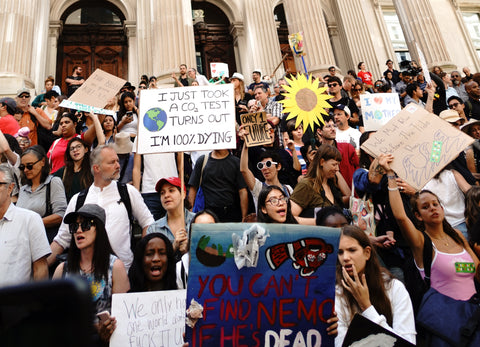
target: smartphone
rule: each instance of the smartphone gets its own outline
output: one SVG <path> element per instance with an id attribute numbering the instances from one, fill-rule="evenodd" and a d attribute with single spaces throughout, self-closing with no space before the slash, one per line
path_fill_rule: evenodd
<path id="1" fill-rule="evenodd" d="M 106 320 L 110 318 L 110 315 L 108 311 L 103 311 L 96 314 L 96 315 L 98 318 L 100 323 L 103 324 Z"/>

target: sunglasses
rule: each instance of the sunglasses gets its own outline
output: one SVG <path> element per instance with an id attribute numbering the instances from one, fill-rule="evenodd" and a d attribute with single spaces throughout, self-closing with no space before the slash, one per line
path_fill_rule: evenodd
<path id="1" fill-rule="evenodd" d="M 75 222 L 69 224 L 69 230 L 71 234 L 75 234 L 78 230 L 79 225 L 80 226 L 82 231 L 85 232 L 89 230 L 93 226 L 95 226 L 95 224 L 93 220 L 83 220 L 81 223 Z"/>
<path id="2" fill-rule="evenodd" d="M 19 98 L 30 98 L 30 95 L 28 95 L 22 94 L 24 95 L 20 95 Z"/>
<path id="3" fill-rule="evenodd" d="M 453 103 L 448 105 L 448 106 L 450 109 L 458 107 L 460 103 L 456 102 L 458 103 Z"/>
<path id="4" fill-rule="evenodd" d="M 457 78 L 461 76 L 458 75 L 451 75 L 452 78 Z"/>
<path id="5" fill-rule="evenodd" d="M 338 83 L 332 83 L 327 85 L 329 86 L 327 87 L 335 87 L 339 85 Z"/>
<path id="6" fill-rule="evenodd" d="M 279 163 L 269 160 L 268 159 L 265 163 L 261 162 L 259 162 L 257 163 L 257 167 L 260 171 L 261 170 L 265 167 L 268 168 L 272 167 L 272 165 L 276 165 Z"/>
<path id="7" fill-rule="evenodd" d="M 19 170 L 24 171 L 25 169 L 25 168 L 29 170 L 32 170 L 34 165 L 43 159 L 44 158 L 40 159 L 33 163 L 25 164 L 27 165 L 23 164 L 20 164 L 19 166 Z"/>
<path id="8" fill-rule="evenodd" d="M 362 88 L 354 88 L 355 91 L 362 91 Z"/>

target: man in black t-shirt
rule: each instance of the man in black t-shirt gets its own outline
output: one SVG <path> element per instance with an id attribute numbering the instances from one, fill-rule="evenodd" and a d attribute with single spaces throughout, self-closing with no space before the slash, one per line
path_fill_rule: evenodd
<path id="1" fill-rule="evenodd" d="M 363 126 L 363 120 L 359 116 L 359 110 L 355 103 L 351 98 L 347 97 L 342 97 L 342 85 L 341 81 L 338 77 L 334 76 L 329 79 L 328 86 L 328 93 L 334 97 L 326 101 L 332 106 L 331 111 L 336 105 L 341 104 L 347 106 L 351 112 L 349 122 L 349 126 L 354 127 L 359 126 Z"/>
<path id="2" fill-rule="evenodd" d="M 67 85 L 67 96 L 70 97 L 85 81 L 83 77 L 81 75 L 84 69 L 80 66 L 74 66 L 72 75 L 67 77 L 65 81 Z"/>
<path id="3" fill-rule="evenodd" d="M 262 82 L 261 79 L 261 71 L 258 69 L 256 69 L 252 74 L 253 83 L 251 83 L 248 87 L 248 93 L 252 95 L 254 95 L 254 92 L 257 87 L 263 87 L 265 90 L 270 91 L 269 86 L 266 82 Z"/>

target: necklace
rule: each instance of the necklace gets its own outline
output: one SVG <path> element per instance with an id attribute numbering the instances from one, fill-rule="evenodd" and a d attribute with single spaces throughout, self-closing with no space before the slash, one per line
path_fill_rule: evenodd
<path id="1" fill-rule="evenodd" d="M 431 237 L 432 239 L 437 240 L 444 243 L 445 246 L 449 246 L 448 239 L 448 235 L 444 236 L 446 237 L 440 238 L 435 238 Z"/>

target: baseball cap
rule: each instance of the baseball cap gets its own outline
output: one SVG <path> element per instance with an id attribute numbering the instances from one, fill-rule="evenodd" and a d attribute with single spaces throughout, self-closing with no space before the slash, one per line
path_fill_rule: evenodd
<path id="1" fill-rule="evenodd" d="M 106 217 L 105 210 L 97 204 L 85 204 L 76 211 L 75 212 L 71 212 L 65 216 L 63 221 L 65 224 L 69 224 L 75 222 L 78 216 L 90 218 L 96 218 L 100 220 L 105 225 Z"/>
<path id="2" fill-rule="evenodd" d="M 17 89 L 17 93 L 16 96 L 18 97 L 22 94 L 28 94 L 29 96 L 31 95 L 30 90 L 31 89 L 26 88 L 22 88 L 18 90 Z"/>
<path id="3" fill-rule="evenodd" d="M 348 106 L 342 104 L 338 104 L 334 106 L 333 106 L 331 111 L 333 112 L 336 108 L 337 109 L 344 111 L 348 116 L 351 116 L 351 112 L 349 108 L 348 107 Z"/>
<path id="4" fill-rule="evenodd" d="M 9 113 L 9 114 L 13 115 L 17 106 L 15 100 L 9 97 L 5 97 L 0 99 L 0 104 L 4 104 L 7 106 L 7 110 Z"/>
<path id="5" fill-rule="evenodd" d="M 243 81 L 244 81 L 244 76 L 241 74 L 237 72 L 236 72 L 229 78 L 232 79 L 237 79 Z"/>
<path id="6" fill-rule="evenodd" d="M 254 69 L 252 73 L 257 73 L 261 75 L 262 75 L 262 71 L 259 69 Z"/>
<path id="7" fill-rule="evenodd" d="M 162 187 L 165 183 L 168 183 L 181 189 L 181 180 L 177 177 L 170 177 L 166 178 L 163 178 L 158 181 L 155 187 L 156 192 L 160 192 L 160 191 Z M 186 191 L 186 187 L 184 185 L 184 191 Z"/>

